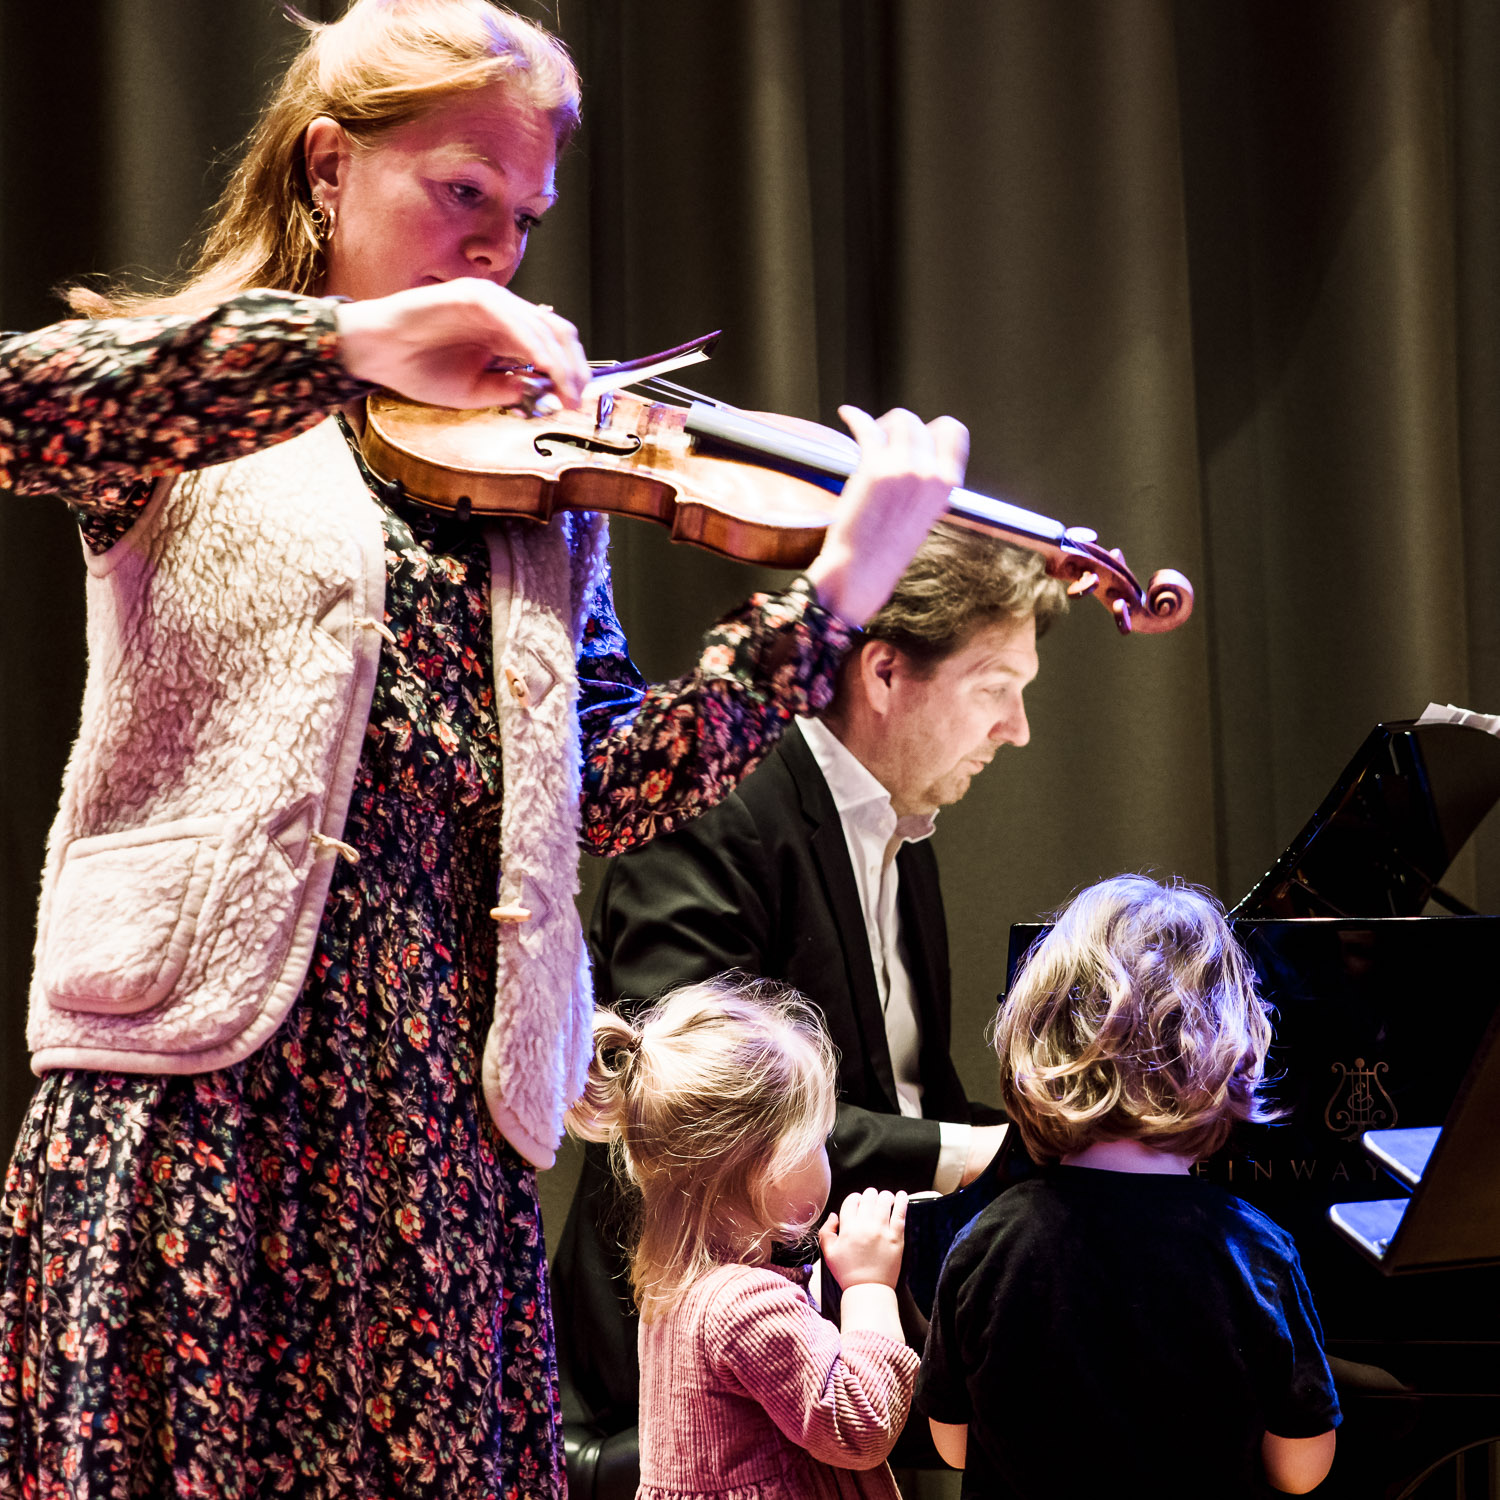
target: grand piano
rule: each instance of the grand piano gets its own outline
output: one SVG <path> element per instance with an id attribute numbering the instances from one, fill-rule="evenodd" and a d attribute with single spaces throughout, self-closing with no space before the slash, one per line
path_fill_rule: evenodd
<path id="1" fill-rule="evenodd" d="M 1270 1068 L 1285 1117 L 1276 1124 L 1241 1128 L 1225 1151 L 1197 1169 L 1258 1207 L 1294 1234 L 1321 1317 L 1345 1412 L 1335 1468 L 1318 1495 L 1387 1500 L 1500 1500 L 1500 1108 L 1500 917 L 1472 913 L 1440 885 L 1451 862 L 1500 795 L 1500 737 L 1470 723 L 1410 721 L 1377 726 L 1305 828 L 1230 915 L 1278 1017 Z M 1421 1249 L 1399 1266 L 1381 1263 L 1386 1238 L 1359 1246 L 1329 1218 L 1333 1205 L 1356 1220 L 1378 1200 L 1413 1219 L 1402 1235 Z M 1421 1129 L 1428 1145 L 1447 1122 L 1428 1173 L 1443 1170 L 1449 1191 L 1407 1191 L 1418 1180 L 1378 1146 Z M 1011 932 L 1011 971 L 1043 929 L 1028 923 Z M 1440 1156 L 1462 1125 L 1463 1143 Z"/>

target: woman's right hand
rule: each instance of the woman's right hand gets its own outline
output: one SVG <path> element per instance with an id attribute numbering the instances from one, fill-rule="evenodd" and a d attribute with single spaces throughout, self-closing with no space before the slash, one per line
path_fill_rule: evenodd
<path id="1" fill-rule="evenodd" d="M 819 1232 L 819 1243 L 828 1268 L 845 1292 L 855 1286 L 872 1283 L 895 1289 L 902 1260 L 908 1196 L 905 1192 L 878 1191 L 871 1188 L 848 1196 L 838 1212 L 829 1216 Z"/>
<path id="2" fill-rule="evenodd" d="M 549 378 L 561 403 L 577 408 L 590 371 L 574 326 L 547 308 L 532 304 L 487 279 L 462 278 L 371 299 L 340 304 L 335 315 L 343 363 L 350 374 L 426 404 L 462 408 L 516 404 L 535 384 L 512 372 L 494 368 L 495 364 L 528 365 Z"/>

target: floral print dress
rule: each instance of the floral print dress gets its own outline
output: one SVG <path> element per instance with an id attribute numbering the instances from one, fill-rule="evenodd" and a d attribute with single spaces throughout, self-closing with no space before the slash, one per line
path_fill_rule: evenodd
<path id="1" fill-rule="evenodd" d="M 360 859 L 338 866 L 301 996 L 268 1044 L 240 1065 L 203 1075 L 163 1077 L 60 1070 L 41 1080 L 17 1142 L 0 1201 L 0 1494 L 38 1500 L 124 1500 L 125 1496 L 550 1498 L 564 1493 L 548 1289 L 534 1174 L 496 1131 L 480 1093 L 479 1062 L 492 1000 L 501 766 L 492 687 L 487 550 L 477 530 L 423 514 L 367 474 L 386 534 L 386 644 L 344 836 Z M 0 343 L 0 484 L 71 499 L 90 547 L 102 551 L 128 531 L 160 476 L 230 459 L 305 429 L 365 390 L 338 366 L 330 303 L 254 292 L 203 315 L 64 324 Z M 825 703 L 848 632 L 799 593 L 757 598 L 712 631 L 698 670 L 673 685 L 648 690 L 629 661 L 605 583 L 593 600 L 580 661 L 584 840 L 597 853 L 614 853 L 689 818 L 724 794 L 765 753 L 790 717 Z"/>

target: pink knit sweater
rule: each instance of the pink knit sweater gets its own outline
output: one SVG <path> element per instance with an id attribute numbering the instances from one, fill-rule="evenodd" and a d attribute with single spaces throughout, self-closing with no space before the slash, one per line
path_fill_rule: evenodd
<path id="1" fill-rule="evenodd" d="M 720 1266 L 640 1329 L 641 1372 L 640 1436 L 642 1500 L 807 1500 L 899 1500 L 886 1458 L 906 1419 L 920 1359 L 905 1344 L 868 1330 L 844 1334 L 820 1315 L 793 1274 L 770 1267 Z"/>

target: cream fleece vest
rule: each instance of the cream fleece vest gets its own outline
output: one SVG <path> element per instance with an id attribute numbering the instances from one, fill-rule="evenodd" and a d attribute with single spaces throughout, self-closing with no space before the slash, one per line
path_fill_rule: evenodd
<path id="1" fill-rule="evenodd" d="M 70 759 L 44 870 L 28 1028 L 33 1070 L 77 1067 L 148 1073 L 195 1073 L 238 1063 L 266 1042 L 294 1002 L 307 973 L 333 870 L 372 701 L 381 645 L 385 563 L 380 514 L 332 420 L 288 442 L 165 485 L 130 532 L 109 553 L 88 557 L 88 673 L 80 732 Z M 495 1015 L 482 1061 L 486 1100 L 505 1135 L 535 1165 L 550 1166 L 566 1106 L 581 1091 L 591 1010 L 586 954 L 576 913 L 579 762 L 575 665 L 587 591 L 603 566 L 605 531 L 598 518 L 565 517 L 545 528 L 518 523 L 489 529 L 497 688 L 503 759 L 502 906 L 526 908 L 530 918 L 501 927 Z"/>

